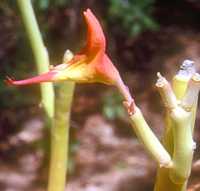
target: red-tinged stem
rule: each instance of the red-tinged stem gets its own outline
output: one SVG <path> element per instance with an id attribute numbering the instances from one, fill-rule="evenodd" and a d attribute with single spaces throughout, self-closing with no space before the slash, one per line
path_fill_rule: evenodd
<path id="1" fill-rule="evenodd" d="M 121 78 L 119 78 L 116 84 L 117 87 L 119 91 L 122 95 L 124 98 L 125 99 L 124 104 L 130 116 L 131 115 L 135 112 L 135 110 L 136 106 L 133 98 L 131 95 L 129 90 L 127 86 L 126 86 Z"/>

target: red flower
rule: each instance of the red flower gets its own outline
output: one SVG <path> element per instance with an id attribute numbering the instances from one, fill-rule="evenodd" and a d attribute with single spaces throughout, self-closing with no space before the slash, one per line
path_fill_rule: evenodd
<path id="1" fill-rule="evenodd" d="M 90 9 L 88 9 L 83 13 L 87 26 L 87 41 L 86 45 L 79 53 L 75 55 L 72 59 L 68 60 L 62 64 L 54 67 L 48 72 L 35 77 L 17 81 L 10 79 L 12 78 L 7 78 L 7 83 L 13 85 L 22 85 L 38 83 L 45 82 L 53 82 L 65 80 L 69 80 L 74 81 L 78 83 L 87 83 L 98 82 L 113 85 L 117 85 L 120 80 L 121 84 L 121 79 L 119 74 L 117 70 L 105 52 L 106 46 L 105 36 L 97 18 L 94 16 Z"/>

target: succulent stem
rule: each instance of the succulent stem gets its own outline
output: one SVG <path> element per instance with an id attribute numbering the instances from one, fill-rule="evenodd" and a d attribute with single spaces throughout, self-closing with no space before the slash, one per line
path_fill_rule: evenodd
<path id="1" fill-rule="evenodd" d="M 153 157 L 156 160 L 160 167 L 163 167 L 170 168 L 172 165 L 171 157 L 155 135 L 152 131 L 151 129 L 146 122 L 139 108 L 136 107 L 135 112 L 131 117 L 130 115 L 131 123 L 136 134 L 139 139 L 143 144 L 147 150 Z"/>

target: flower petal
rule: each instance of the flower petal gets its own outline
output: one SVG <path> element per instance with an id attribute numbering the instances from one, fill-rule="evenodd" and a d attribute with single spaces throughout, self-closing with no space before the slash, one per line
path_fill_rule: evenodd
<path id="1" fill-rule="evenodd" d="M 83 13 L 87 26 L 87 44 L 85 50 L 89 53 L 87 54 L 95 53 L 100 52 L 98 51 L 105 52 L 106 42 L 104 34 L 101 26 L 98 20 L 94 15 L 90 9 L 88 9 Z"/>
<path id="2" fill-rule="evenodd" d="M 109 57 L 105 54 L 104 55 L 101 61 L 93 65 L 94 69 L 95 67 L 96 76 L 97 80 L 95 81 L 99 82 L 112 85 L 116 85 L 116 82 L 120 79 L 120 75 L 118 71 L 114 65 L 113 64 Z"/>
<path id="3" fill-rule="evenodd" d="M 4 81 L 9 85 L 23 85 L 34 84 L 44 82 L 48 82 L 55 81 L 54 78 L 54 77 L 56 74 L 56 72 L 55 71 L 52 71 L 45 73 L 34 77 L 23 80 L 15 80 L 9 77 L 6 77 L 8 78 Z"/>

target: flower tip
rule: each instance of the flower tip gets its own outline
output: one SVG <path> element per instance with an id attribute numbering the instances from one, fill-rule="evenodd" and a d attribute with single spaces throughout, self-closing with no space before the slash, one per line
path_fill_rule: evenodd
<path id="1" fill-rule="evenodd" d="M 92 13 L 91 9 L 87 8 L 83 13 L 86 17 L 87 14 L 91 14 Z"/>
<path id="2" fill-rule="evenodd" d="M 87 10 L 85 11 L 83 11 L 83 14 L 86 18 L 87 14 Z"/>
<path id="3" fill-rule="evenodd" d="M 8 85 L 14 85 L 14 80 L 8 76 L 5 77 L 7 78 L 3 81 Z"/>
<path id="4" fill-rule="evenodd" d="M 98 19 L 96 17 L 94 14 L 91 10 L 92 9 L 87 8 L 86 11 L 83 12 L 83 14 L 87 23 L 87 20 L 90 24 L 92 20 L 93 22 Z"/>
<path id="5" fill-rule="evenodd" d="M 96 52 L 97 48 L 99 50 L 105 51 L 106 42 L 105 41 L 105 37 L 101 26 L 100 23 L 96 17 L 90 9 L 87 9 L 87 10 L 83 12 L 84 17 L 87 27 L 87 43 L 86 48 L 88 52 L 92 52 L 92 51 Z"/>

